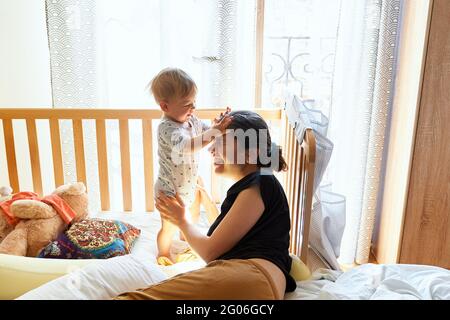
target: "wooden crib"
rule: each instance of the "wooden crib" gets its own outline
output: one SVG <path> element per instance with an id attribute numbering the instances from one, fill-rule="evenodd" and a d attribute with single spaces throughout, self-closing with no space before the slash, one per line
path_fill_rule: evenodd
<path id="1" fill-rule="evenodd" d="M 161 119 L 162 111 L 155 109 L 63 109 L 45 108 L 41 109 L 15 108 L 0 108 L 0 119 L 2 123 L 5 149 L 7 162 L 7 173 L 13 192 L 23 191 L 19 184 L 15 139 L 25 139 L 25 137 L 14 137 L 13 121 L 22 119 L 26 121 L 27 137 L 29 149 L 33 190 L 28 190 L 43 195 L 42 176 L 42 162 L 40 164 L 38 135 L 36 121 L 44 119 L 49 122 L 54 179 L 55 187 L 64 184 L 64 171 L 60 127 L 60 120 L 68 120 L 72 121 L 76 174 L 76 180 L 84 182 L 89 189 L 87 182 L 83 124 L 83 120 L 95 120 L 98 170 L 101 210 L 106 211 L 110 210 L 111 193 L 109 187 L 109 178 L 106 137 L 107 133 L 105 124 L 107 120 L 117 120 L 119 125 L 123 210 L 133 212 L 130 164 L 130 143 L 129 120 L 136 119 L 142 122 L 142 145 L 144 165 L 141 169 L 145 183 L 145 207 L 148 212 L 154 211 L 153 192 L 154 177 L 153 172 L 154 165 L 153 156 L 153 120 Z M 309 230 L 313 191 L 315 152 L 315 140 L 312 130 L 308 129 L 302 141 L 297 141 L 293 130 L 286 118 L 284 110 L 278 109 L 255 109 L 263 118 L 274 126 L 281 126 L 283 152 L 290 169 L 281 175 L 281 181 L 285 189 L 291 211 L 291 241 L 290 250 L 306 263 L 307 259 Z M 214 118 L 222 109 L 196 109 L 196 115 L 201 119 L 208 120 Z M 217 183 L 211 183 L 213 198 L 217 200 Z"/>

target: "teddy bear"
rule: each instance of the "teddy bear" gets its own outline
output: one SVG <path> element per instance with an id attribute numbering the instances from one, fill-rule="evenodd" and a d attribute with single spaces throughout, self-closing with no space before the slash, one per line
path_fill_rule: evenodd
<path id="1" fill-rule="evenodd" d="M 66 230 L 71 223 L 79 221 L 88 216 L 88 197 L 84 183 L 80 182 L 59 186 L 51 195 L 41 198 L 39 198 L 36 194 L 29 192 L 14 194 L 12 198 L 17 197 L 18 200 L 13 201 L 10 205 L 10 214 L 16 219 L 14 229 L 3 240 L 0 244 L 0 253 L 22 256 L 36 257 L 42 249 Z"/>
<path id="2" fill-rule="evenodd" d="M 4 238 L 14 229 L 14 226 L 9 223 L 5 215 L 1 214 L 2 209 L 0 207 L 0 244 Z M 2 186 L 4 187 L 0 187 L 0 203 L 1 203 L 10 199 L 11 199 L 12 195 L 12 188 L 8 186 Z"/>

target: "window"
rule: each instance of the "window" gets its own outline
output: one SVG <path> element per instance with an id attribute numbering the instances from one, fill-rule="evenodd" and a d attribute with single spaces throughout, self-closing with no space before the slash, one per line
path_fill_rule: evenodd
<path id="1" fill-rule="evenodd" d="M 277 108 L 281 106 L 284 90 L 289 88 L 305 99 L 310 99 L 316 107 L 327 109 L 330 103 L 331 95 L 335 40 L 340 0 L 248 0 L 244 1 L 228 0 L 136 0 L 132 1 L 116 0 L 97 0 L 93 2 L 78 2 L 68 0 L 61 2 L 47 2 L 48 26 L 52 65 L 53 100 L 56 107 L 158 108 L 145 86 L 162 67 L 173 66 L 179 67 L 190 73 L 197 83 L 199 90 L 197 104 L 199 108 L 223 107 L 230 106 L 234 109 Z M 117 177 L 110 180 L 112 193 L 120 194 L 120 153 L 118 139 L 112 139 L 108 151 L 110 170 Z M 69 133 L 64 145 L 66 181 L 74 178 L 73 143 Z M 132 168 L 134 185 L 132 190 L 142 190 L 142 176 Z M 281 143 L 280 129 L 277 123 L 270 123 L 274 141 Z M 111 137 L 118 136 L 118 123 L 106 123 Z M 141 150 L 131 143 L 132 158 L 142 159 Z M 137 138 L 141 129 L 139 124 L 130 123 L 130 130 Z M 209 166 L 205 165 L 201 174 L 205 177 L 211 177 Z M 71 132 L 70 125 L 62 124 L 63 134 Z M 93 149 L 86 154 L 94 154 L 95 146 L 87 140 L 86 146 Z M 95 175 L 87 175 L 93 178 L 92 194 L 96 195 Z M 96 159 L 88 160 L 88 165 L 96 169 Z M 95 133 L 94 128 L 87 125 L 88 136 Z M 224 194 L 215 190 L 215 197 L 218 201 Z M 119 209 L 121 197 L 113 197 Z M 219 185 L 205 178 L 206 185 Z M 61 17 L 66 18 L 66 25 L 61 26 Z M 209 159 L 206 149 L 201 158 Z M 139 161 L 132 160 L 139 167 Z"/>

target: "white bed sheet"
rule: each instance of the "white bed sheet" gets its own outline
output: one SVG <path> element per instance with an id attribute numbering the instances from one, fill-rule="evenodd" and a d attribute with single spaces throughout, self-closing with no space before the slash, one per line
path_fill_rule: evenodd
<path id="1" fill-rule="evenodd" d="M 156 264 L 157 251 L 157 244 L 156 240 L 157 234 L 161 226 L 161 220 L 158 212 L 154 212 L 150 213 L 146 212 L 135 212 L 131 213 L 125 212 L 98 212 L 100 213 L 90 215 L 93 218 L 98 218 L 123 221 L 132 225 L 140 229 L 141 233 L 134 245 L 131 251 L 132 255 L 141 261 Z M 203 261 L 179 263 L 172 266 L 166 267 L 158 266 L 166 275 L 170 277 L 180 273 L 190 271 L 205 265 Z M 171 258 L 175 259 L 177 255 L 188 247 L 188 244 L 184 241 L 174 239 L 172 243 L 171 252 Z M 206 219 L 202 214 L 199 225 L 200 229 L 206 234 L 207 230 Z"/>
<path id="2" fill-rule="evenodd" d="M 336 271 L 325 269 L 319 269 L 313 273 L 312 280 L 297 282 L 297 288 L 295 292 L 287 294 L 285 298 L 291 300 L 301 299 L 316 300 L 450 300 L 450 271 L 445 269 L 432 266 L 399 264 L 385 265 L 366 264 L 344 272 Z"/>
<path id="3" fill-rule="evenodd" d="M 18 299 L 110 299 L 123 292 L 135 290 L 161 281 L 179 273 L 196 269 L 204 266 L 204 262 L 200 261 L 179 263 L 169 267 L 161 267 L 156 264 L 156 235 L 160 225 L 160 218 L 158 213 L 113 213 L 102 213 L 94 216 L 106 219 L 118 219 L 129 223 L 141 230 L 141 234 L 134 246 L 130 255 L 105 260 L 94 263 L 50 282 L 23 295 Z M 345 272 L 326 269 L 317 269 L 310 280 L 297 282 L 297 288 L 294 292 L 286 294 L 285 299 L 290 300 L 306 299 L 311 300 L 343 300 L 356 299 L 360 300 L 381 299 L 439 299 L 450 300 L 450 271 L 438 267 L 417 265 L 382 265 L 366 264 Z M 186 246 L 185 242 L 174 241 L 174 255 Z"/>
<path id="4" fill-rule="evenodd" d="M 53 299 L 70 300 L 97 300 L 110 299 L 124 292 L 131 291 L 157 283 L 177 274 L 197 269 L 205 265 L 200 259 L 196 261 L 178 263 L 172 266 L 163 267 L 156 264 L 157 249 L 156 236 L 161 224 L 159 213 L 135 212 L 131 213 L 121 212 L 102 212 L 95 214 L 91 214 L 90 218 L 97 218 L 122 221 L 130 224 L 140 229 L 141 233 L 131 250 L 131 254 L 104 260 L 98 260 L 84 267 L 58 278 L 24 294 L 17 300 L 49 300 Z M 185 249 L 187 245 L 185 241 L 174 240 L 171 252 L 173 256 Z"/>

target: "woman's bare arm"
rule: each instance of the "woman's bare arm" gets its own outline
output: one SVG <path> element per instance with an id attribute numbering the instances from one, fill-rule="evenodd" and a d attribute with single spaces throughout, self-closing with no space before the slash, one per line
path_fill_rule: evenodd
<path id="1" fill-rule="evenodd" d="M 183 233 L 187 241 L 191 247 L 204 261 L 208 262 L 213 260 L 225 253 L 235 246 L 248 232 L 256 223 L 259 219 L 264 211 L 264 204 L 260 194 L 259 186 L 255 185 L 240 192 L 233 205 L 225 217 L 210 237 L 202 234 L 198 228 L 185 219 L 184 214 L 184 209 L 177 208 L 176 199 L 163 196 L 163 202 L 157 202 L 157 207 L 161 212 L 162 216 L 178 226 Z"/>

